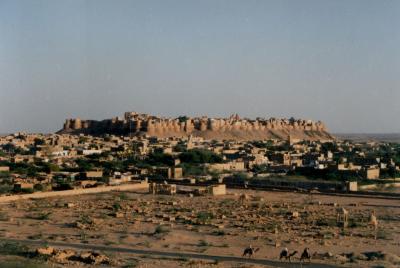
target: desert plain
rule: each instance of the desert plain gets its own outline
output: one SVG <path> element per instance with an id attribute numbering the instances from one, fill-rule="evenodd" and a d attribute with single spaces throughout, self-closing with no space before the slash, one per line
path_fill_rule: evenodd
<path id="1" fill-rule="evenodd" d="M 398 200 L 308 193 L 238 190 L 229 190 L 223 196 L 195 196 L 187 194 L 167 195 L 153 195 L 144 191 L 130 192 L 114 192 L 20 201 L 0 204 L 0 242 L 1 260 L 5 262 L 28 262 L 35 267 L 225 267 L 308 267 L 398 267 L 400 263 L 400 204 Z M 260 249 L 250 258 L 241 258 L 244 248 L 251 246 Z M 290 253 L 298 251 L 290 260 L 279 260 L 279 253 L 286 247 Z M 301 264 L 298 259 L 306 246 L 313 257 Z M 342 207 L 348 212 L 348 222 L 345 228 L 341 220 Z M 371 224 L 371 214 L 376 215 L 378 226 Z M 90 252 L 98 255 L 90 258 Z M 75 246 L 85 244 L 87 248 Z M 223 257 L 236 257 L 231 259 Z"/>

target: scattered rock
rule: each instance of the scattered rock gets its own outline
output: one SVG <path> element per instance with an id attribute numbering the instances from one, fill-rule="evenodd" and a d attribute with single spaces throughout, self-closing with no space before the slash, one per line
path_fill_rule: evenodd
<path id="1" fill-rule="evenodd" d="M 124 217 L 124 213 L 122 212 L 114 212 L 116 213 L 112 213 L 112 216 L 116 218 L 123 218 Z"/>
<path id="2" fill-rule="evenodd" d="M 37 254 L 42 255 L 48 256 L 53 254 L 55 251 L 53 247 L 46 247 L 44 248 L 37 248 L 36 251 Z"/>
<path id="3" fill-rule="evenodd" d="M 65 207 L 70 208 L 76 207 L 75 206 L 75 204 L 73 203 L 67 203 L 66 202 Z"/>
<path id="4" fill-rule="evenodd" d="M 294 210 L 291 214 L 291 218 L 294 219 L 299 217 L 299 212 L 295 211 Z"/>
<path id="5" fill-rule="evenodd" d="M 92 218 L 92 225 L 101 225 L 103 222 L 103 220 L 98 218 Z"/>
<path id="6" fill-rule="evenodd" d="M 334 256 L 337 261 L 346 262 L 348 261 L 348 258 L 342 255 L 338 255 L 340 254 Z"/>
<path id="7" fill-rule="evenodd" d="M 380 251 L 370 251 L 372 252 L 367 252 L 361 253 L 366 256 L 369 261 L 374 260 L 382 260 L 384 259 L 386 254 L 385 254 Z"/>
<path id="8" fill-rule="evenodd" d="M 88 227 L 88 226 L 78 221 L 74 223 L 75 227 L 79 229 L 87 229 Z"/>
<path id="9" fill-rule="evenodd" d="M 37 248 L 36 253 L 43 256 L 52 256 L 51 260 L 55 262 L 64 264 L 70 261 L 74 261 L 81 262 L 88 264 L 95 264 L 93 265 L 104 264 L 108 265 L 112 263 L 111 262 L 110 258 L 105 255 L 95 252 L 85 252 L 80 254 L 75 251 L 71 249 L 58 250 L 51 247 L 47 247 L 43 248 Z"/>
<path id="10" fill-rule="evenodd" d="M 356 257 L 356 259 L 366 261 L 369 259 L 363 254 L 358 254 Z"/>
<path id="11" fill-rule="evenodd" d="M 55 260 L 59 262 L 64 262 L 68 261 L 68 259 L 76 254 L 77 253 L 73 250 L 69 249 L 65 249 L 65 250 L 58 251 L 54 257 Z"/>
<path id="12" fill-rule="evenodd" d="M 105 255 L 95 252 L 86 252 L 79 255 L 82 262 L 89 264 L 110 264 L 110 259 Z"/>
<path id="13" fill-rule="evenodd" d="M 384 259 L 384 260 L 396 265 L 400 265 L 400 256 L 396 256 L 398 255 L 387 253 L 389 254 L 385 254 Z"/>

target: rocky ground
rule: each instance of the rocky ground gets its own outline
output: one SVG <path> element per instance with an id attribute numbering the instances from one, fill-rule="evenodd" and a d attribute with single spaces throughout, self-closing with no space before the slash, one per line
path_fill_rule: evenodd
<path id="1" fill-rule="evenodd" d="M 299 251 L 293 258 L 296 262 L 305 247 L 310 248 L 313 263 L 320 263 L 354 267 L 395 267 L 400 265 L 400 202 L 391 200 L 325 196 L 295 193 L 286 193 L 234 190 L 223 196 L 218 197 L 206 196 L 191 197 L 184 195 L 169 196 L 140 193 L 117 192 L 36 200 L 27 200 L 9 204 L 2 204 L 0 211 L 0 235 L 3 239 L 40 240 L 52 242 L 79 243 L 148 250 L 193 253 L 226 256 L 241 256 L 244 248 L 250 245 L 260 249 L 254 258 L 260 259 L 277 260 L 282 249 L 286 246 L 290 252 Z M 108 253 L 67 248 L 47 247 L 25 247 L 8 244 L 0 239 L 2 257 L 5 261 L 11 256 L 19 258 L 28 258 L 34 262 L 55 267 L 97 266 L 120 267 L 171 267 L 257 267 L 257 264 L 241 264 L 217 261 L 195 260 L 188 258 L 162 258 L 147 254 Z M 344 208 L 349 212 L 348 228 L 344 228 L 337 221 L 337 212 Z M 378 220 L 377 230 L 370 224 L 370 215 L 374 210 Z M 7 247 L 19 247 L 12 251 Z"/>

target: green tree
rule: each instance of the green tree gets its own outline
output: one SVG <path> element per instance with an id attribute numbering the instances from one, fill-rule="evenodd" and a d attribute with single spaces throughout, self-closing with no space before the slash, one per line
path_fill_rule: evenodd
<path id="1" fill-rule="evenodd" d="M 78 166 L 79 166 L 79 170 L 82 172 L 89 171 L 94 169 L 94 165 L 89 161 L 85 159 L 78 159 L 75 161 Z"/>
<path id="2" fill-rule="evenodd" d="M 145 161 L 145 163 L 149 165 L 158 166 L 165 165 L 170 166 L 174 165 L 174 159 L 171 155 L 162 153 L 160 152 L 154 152 L 150 154 L 149 155 Z"/>
<path id="3" fill-rule="evenodd" d="M 215 153 L 208 150 L 202 149 L 194 149 L 184 152 L 179 155 L 179 159 L 184 163 L 198 164 L 207 163 L 219 163 L 223 162 L 223 160 L 221 156 Z"/>
<path id="4" fill-rule="evenodd" d="M 44 145 L 45 143 L 45 141 L 43 139 L 39 138 L 35 138 L 34 140 L 34 144 L 35 146 Z"/>

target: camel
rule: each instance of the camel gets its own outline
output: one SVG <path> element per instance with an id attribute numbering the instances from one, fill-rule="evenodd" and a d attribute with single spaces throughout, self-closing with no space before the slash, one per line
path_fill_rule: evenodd
<path id="1" fill-rule="evenodd" d="M 302 254 L 301 255 L 300 262 L 301 262 L 306 259 L 308 259 L 310 263 L 311 261 L 311 254 L 309 250 L 309 248 L 305 248 Z"/>
<path id="2" fill-rule="evenodd" d="M 349 213 L 345 208 L 341 207 L 343 208 L 338 208 L 337 211 L 337 222 L 348 222 L 348 215 Z"/>
<path id="3" fill-rule="evenodd" d="M 248 258 L 251 258 L 255 253 L 259 251 L 260 248 L 254 248 L 250 245 L 249 247 L 245 248 L 243 253 L 242 257 L 244 257 L 248 255 Z"/>
<path id="4" fill-rule="evenodd" d="M 375 210 L 374 212 L 373 210 L 370 216 L 370 225 L 372 225 L 373 226 L 376 231 L 378 227 L 378 222 L 377 218 L 375 214 Z"/>
<path id="5" fill-rule="evenodd" d="M 287 248 L 285 248 L 281 251 L 280 255 L 280 259 L 279 257 L 280 261 L 282 258 L 286 258 L 284 259 L 289 260 L 290 263 L 291 261 L 291 257 L 295 256 L 297 253 L 297 251 L 295 251 L 289 254 L 289 252 Z"/>
<path id="6" fill-rule="evenodd" d="M 337 211 L 337 221 L 338 225 L 339 223 L 343 224 L 343 226 L 345 229 L 348 225 L 348 217 L 349 213 L 346 209 L 342 207 L 343 208 L 339 208 L 335 211 Z"/>
<path id="7" fill-rule="evenodd" d="M 371 212 L 369 225 L 373 225 L 371 226 L 374 228 L 375 234 L 374 236 L 376 241 L 377 238 L 378 224 L 378 222 L 377 218 L 375 214 L 375 210 L 374 210 Z"/>
<path id="8" fill-rule="evenodd" d="M 239 201 L 242 205 L 243 204 L 248 200 L 249 200 L 249 196 L 246 194 L 241 194 L 239 197 Z"/>

